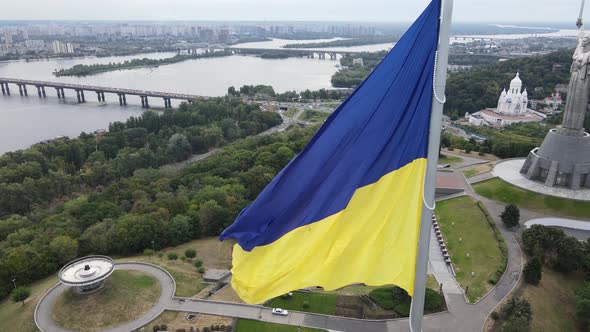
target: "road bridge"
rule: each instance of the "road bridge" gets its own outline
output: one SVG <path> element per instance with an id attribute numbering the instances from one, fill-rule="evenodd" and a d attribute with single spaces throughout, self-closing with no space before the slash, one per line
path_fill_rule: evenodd
<path id="1" fill-rule="evenodd" d="M 365 52 L 353 51 L 337 51 L 326 49 L 307 49 L 285 48 L 270 49 L 264 48 L 251 48 L 229 47 L 225 47 L 224 50 L 230 50 L 236 54 L 251 54 L 274 53 L 282 53 L 302 57 L 315 58 L 316 55 L 320 59 L 326 59 L 326 55 L 328 55 L 330 60 L 336 60 L 338 55 L 342 56 L 351 55 L 359 55 Z"/>
<path id="2" fill-rule="evenodd" d="M 27 86 L 31 86 L 37 88 L 37 93 L 40 98 L 46 98 L 46 88 L 55 88 L 58 99 L 65 99 L 64 89 L 70 89 L 76 92 L 78 103 L 86 103 L 85 92 L 95 92 L 99 102 L 105 102 L 105 93 L 117 94 L 119 98 L 119 102 L 121 106 L 127 105 L 126 95 L 140 96 L 142 108 L 149 108 L 149 97 L 158 98 L 162 98 L 164 101 L 165 108 L 171 108 L 171 100 L 174 99 L 190 102 L 207 99 L 206 97 L 196 95 L 153 91 L 96 86 L 68 83 L 6 78 L 0 77 L 0 89 L 3 95 L 11 95 L 9 83 L 17 86 L 21 96 L 28 96 Z"/>

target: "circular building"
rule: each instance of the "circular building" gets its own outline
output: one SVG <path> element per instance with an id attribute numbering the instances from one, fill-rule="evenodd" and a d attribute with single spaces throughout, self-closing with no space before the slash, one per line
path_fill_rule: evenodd
<path id="1" fill-rule="evenodd" d="M 65 265 L 59 272 L 59 277 L 62 284 L 72 287 L 74 291 L 80 294 L 90 293 L 99 289 L 104 285 L 104 281 L 111 275 L 114 270 L 114 263 L 112 259 L 106 256 L 93 255 L 95 256 L 88 256 L 77 259 Z"/>

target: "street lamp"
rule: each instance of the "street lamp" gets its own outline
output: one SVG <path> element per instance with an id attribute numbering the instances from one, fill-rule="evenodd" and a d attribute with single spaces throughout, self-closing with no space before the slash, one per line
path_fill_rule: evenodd
<path id="1" fill-rule="evenodd" d="M 16 285 L 16 281 L 15 283 L 16 279 L 17 278 L 12 278 L 11 280 L 13 283 L 15 289 L 17 288 Z"/>

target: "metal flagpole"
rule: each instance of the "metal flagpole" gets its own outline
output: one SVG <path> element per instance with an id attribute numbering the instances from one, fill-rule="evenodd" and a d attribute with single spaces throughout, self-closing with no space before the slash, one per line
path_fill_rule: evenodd
<path id="1" fill-rule="evenodd" d="M 435 197 L 436 177 L 442 121 L 442 113 L 445 100 L 444 96 L 446 84 L 449 43 L 449 38 L 451 23 L 453 0 L 443 0 L 437 53 L 435 57 L 435 70 L 433 86 L 433 96 L 429 135 L 428 160 L 424 185 L 422 214 L 419 237 L 415 279 L 410 315 L 410 331 L 415 332 L 422 332 L 422 327 L 427 273 L 431 230 L 431 219 L 435 204 Z"/>

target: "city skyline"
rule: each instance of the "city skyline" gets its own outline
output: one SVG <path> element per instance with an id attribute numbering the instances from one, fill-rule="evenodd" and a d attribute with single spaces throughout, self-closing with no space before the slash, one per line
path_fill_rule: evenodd
<path id="1" fill-rule="evenodd" d="M 153 21 L 316 21 L 341 22 L 404 22 L 413 20 L 428 1 L 422 0 L 409 3 L 397 1 L 371 0 L 365 1 L 360 5 L 357 1 L 347 0 L 340 1 L 328 0 L 321 2 L 309 0 L 287 0 L 279 2 L 267 0 L 202 0 L 198 1 L 182 0 L 152 0 L 142 1 L 141 7 L 132 2 L 109 0 L 102 1 L 98 4 L 88 0 L 77 1 L 71 0 L 52 1 L 50 5 L 40 0 L 33 0 L 28 2 L 13 2 L 6 5 L 0 13 L 0 20 L 78 20 Z M 567 22 L 575 20 L 581 3 L 577 0 L 569 0 L 562 3 L 548 0 L 534 1 L 530 0 L 517 2 L 505 0 L 492 1 L 474 0 L 455 0 L 454 22 Z M 35 7 L 40 10 L 30 10 Z"/>

